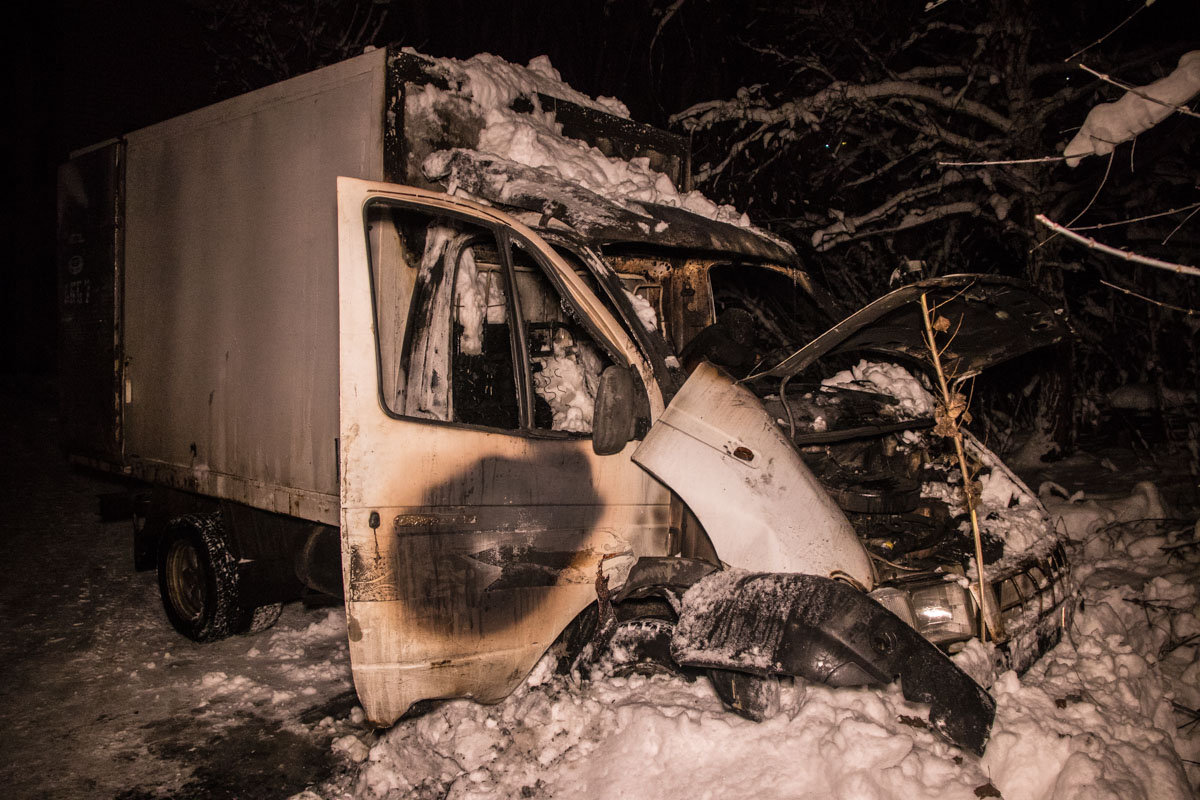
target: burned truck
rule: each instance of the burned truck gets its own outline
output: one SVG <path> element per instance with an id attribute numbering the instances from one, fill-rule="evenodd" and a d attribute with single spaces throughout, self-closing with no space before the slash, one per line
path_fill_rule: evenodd
<path id="1" fill-rule="evenodd" d="M 488 56 L 461 62 L 387 48 L 199 110 L 76 154 L 60 171 L 61 365 L 66 444 L 79 462 L 128 476 L 135 493 L 135 566 L 157 569 L 165 615 L 182 634 L 200 643 L 269 627 L 283 603 L 315 591 L 344 599 L 354 684 L 369 719 L 387 726 L 421 700 L 464 697 L 492 703 L 508 695 L 552 646 L 640 654 L 656 649 L 680 668 L 706 669 L 723 700 L 748 717 L 768 716 L 779 675 L 845 686 L 901 680 L 906 697 L 930 704 L 933 727 L 967 749 L 982 752 L 994 712 L 993 700 L 946 655 L 980 634 L 980 607 L 1000 613 L 998 657 L 1021 669 L 1057 638 L 1071 611 L 1068 571 L 1059 539 L 1032 493 L 980 442 L 967 442 L 981 490 L 985 575 L 972 562 L 961 487 L 933 425 L 917 299 L 933 296 L 959 328 L 950 369 L 959 379 L 1066 335 L 1054 310 L 1013 280 L 958 274 L 903 287 L 839 321 L 788 245 L 688 189 L 686 141 L 629 120 L 620 104 L 574 93 L 541 58 L 523 69 Z M 679 360 L 732 315 L 741 319 L 736 369 L 719 357 Z"/>

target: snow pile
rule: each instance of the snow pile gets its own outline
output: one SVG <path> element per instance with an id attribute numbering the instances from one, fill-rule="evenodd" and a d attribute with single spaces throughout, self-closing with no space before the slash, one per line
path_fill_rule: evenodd
<path id="1" fill-rule="evenodd" d="M 1129 496 L 1114 498 L 1090 498 L 1082 491 L 1070 494 L 1058 484 L 1046 481 L 1039 488 L 1039 496 L 1055 524 L 1077 542 L 1083 542 L 1089 558 L 1105 556 L 1108 546 L 1106 539 L 1099 535 L 1112 528 L 1128 524 L 1142 532 L 1153 531 L 1157 521 L 1169 517 L 1169 511 L 1156 486 L 1150 482 L 1144 481 L 1136 484 Z M 1137 548 L 1144 551 L 1147 543 L 1160 544 L 1146 536 Z"/>
<path id="2" fill-rule="evenodd" d="M 643 297 L 625 289 L 625 295 L 630 302 L 639 319 L 645 327 L 651 330 L 658 330 L 658 320 L 656 311 L 650 301 Z"/>
<path id="3" fill-rule="evenodd" d="M 1088 155 L 1105 155 L 1111 153 L 1117 145 L 1133 138 L 1155 126 L 1175 111 L 1175 107 L 1183 106 L 1200 93 L 1200 49 L 1182 55 L 1174 72 L 1145 86 L 1132 88 L 1116 101 L 1097 105 L 1088 114 L 1081 128 L 1064 149 L 1067 166 L 1075 167 Z"/>
<path id="4" fill-rule="evenodd" d="M 561 127 L 553 121 L 552 115 L 520 115 L 507 110 L 490 109 L 486 116 L 486 127 L 480 136 L 477 151 L 515 163 L 542 169 L 555 179 L 579 185 L 623 207 L 636 211 L 629 201 L 678 207 L 698 215 L 741 227 L 750 227 L 749 218 L 732 207 L 715 204 L 698 191 L 679 193 L 669 177 L 650 168 L 648 158 L 637 158 L 627 161 L 609 157 L 580 141 L 562 136 Z M 426 171 L 436 173 L 444 169 L 441 154 L 435 154 L 427 164 Z"/>
<path id="5" fill-rule="evenodd" d="M 264 656 L 283 661 L 303 659 L 309 646 L 325 644 L 329 639 L 342 635 L 346 626 L 344 610 L 339 608 L 328 612 L 322 621 L 312 623 L 303 629 L 298 630 L 282 628 L 272 628 L 264 651 L 256 645 L 248 651 L 247 656 L 253 658 Z"/>
<path id="6" fill-rule="evenodd" d="M 525 69 L 486 53 L 464 61 L 452 59 L 433 59 L 434 63 L 451 78 L 449 92 L 428 85 L 412 92 L 406 102 L 411 110 L 426 109 L 429 117 L 437 117 L 433 110 L 441 104 L 452 105 L 459 98 L 467 98 L 484 125 L 473 150 L 500 161 L 537 169 L 548 179 L 579 186 L 625 209 L 643 214 L 637 203 L 650 203 L 680 208 L 703 217 L 746 228 L 752 227 L 748 217 L 730 206 L 715 204 L 698 191 L 680 192 L 668 176 L 650 168 L 648 158 L 623 159 L 611 158 L 580 140 L 564 137 L 552 110 L 540 110 L 536 92 L 628 118 L 628 109 L 611 97 L 594 100 L 567 86 L 545 56 L 537 57 Z M 457 185 L 451 165 L 455 150 L 436 151 L 426 158 L 421 168 L 431 180 L 446 180 L 453 194 Z M 535 105 L 535 113 L 528 114 L 512 111 L 512 102 L 520 97 L 528 97 Z"/>
<path id="7" fill-rule="evenodd" d="M 930 417 L 934 411 L 934 401 L 932 396 L 908 370 L 894 364 L 863 360 L 848 370 L 844 370 L 823 381 L 821 385 L 833 387 L 845 387 L 888 395 L 894 398 L 897 407 L 907 418 Z"/>
<path id="8" fill-rule="evenodd" d="M 760 725 L 726 713 L 704 679 L 691 683 L 663 676 L 614 678 L 589 685 L 586 693 L 575 692 L 558 680 L 544 680 L 550 665 L 544 663 L 531 681 L 501 705 L 491 709 L 463 701 L 447 704 L 375 746 L 359 776 L 356 798 L 439 796 L 457 800 L 503 797 L 585 797 L 597 799 L 653 796 L 664 800 L 724 797 L 795 797 L 799 791 L 810 797 L 846 798 L 925 797 L 931 781 L 968 798 L 981 777 L 954 764 L 953 749 L 922 728 L 895 724 L 899 716 L 916 718 L 920 710 L 907 704 L 897 691 L 838 692 L 818 686 L 785 688 L 781 702 L 784 713 Z"/>
<path id="9" fill-rule="evenodd" d="M 1005 541 L 1005 556 L 991 568 L 998 572 L 1006 569 L 1008 560 L 1017 561 L 1031 555 L 1042 556 L 1057 541 L 1045 507 L 1020 478 L 1011 471 L 996 455 L 973 436 L 968 434 L 965 443 L 966 450 L 980 466 L 976 478 L 981 488 L 978 513 L 983 529 Z"/>
<path id="10" fill-rule="evenodd" d="M 407 47 L 405 51 L 436 63 L 447 75 L 459 91 L 470 97 L 483 108 L 507 108 L 520 97 L 541 93 L 623 118 L 629 118 L 628 108 L 617 99 L 608 97 L 592 98 L 574 89 L 563 80 L 546 55 L 536 57 L 524 68 L 491 54 L 478 54 L 465 61 L 449 58 L 432 59 Z"/>
<path id="11" fill-rule="evenodd" d="M 330 797 L 394 798 L 591 797 L 717 798 L 722 797 L 888 799 L 1003 797 L 1007 800 L 1185 800 L 1200 786 L 1200 770 L 1186 774 L 1180 757 L 1200 761 L 1200 726 L 1171 708 L 1200 708 L 1200 595 L 1197 591 L 1198 548 L 1185 546 L 1200 530 L 1168 531 L 1145 524 L 1074 528 L 1075 574 L 1083 582 L 1083 606 L 1068 637 L 1025 676 L 993 675 L 991 647 L 975 643 L 955 658 L 962 667 L 991 686 L 998 708 L 991 741 L 982 760 L 963 753 L 928 731 L 926 709 L 906 702 L 895 685 L 881 689 L 837 690 L 798 681 L 782 690 L 780 715 L 757 724 L 725 712 L 706 681 L 664 676 L 603 679 L 578 687 L 552 672 L 553 661 L 545 658 L 522 687 L 496 707 L 455 700 L 393 728 L 370 749 L 348 793 Z M 1075 499 L 1114 517 L 1132 513 L 1149 491 L 1142 486 L 1132 496 L 1114 501 Z M 363 750 L 343 740 L 336 746 L 356 758 Z"/>
<path id="12" fill-rule="evenodd" d="M 483 353 L 483 334 L 485 321 L 490 324 L 503 324 L 506 320 L 506 300 L 500 274 L 493 271 L 479 271 L 475 260 L 473 248 L 463 250 L 458 262 L 458 269 L 455 279 L 455 318 L 462 328 L 458 344 L 459 350 L 463 355 L 478 356 Z"/>
<path id="13" fill-rule="evenodd" d="M 1200 771 L 1191 763 L 1186 774 L 1179 758 L 1200 762 L 1200 737 L 1194 712 L 1200 706 L 1200 593 L 1197 588 L 1196 528 L 1173 530 L 1143 515 L 1164 511 L 1153 484 L 1140 484 L 1129 497 L 1104 500 L 1081 497 L 1049 502 L 1050 512 L 1064 522 L 1076 545 L 1075 569 L 1082 586 L 1083 603 L 1068 641 L 1056 648 L 1020 681 L 1011 673 L 1001 677 L 992 688 L 1000 709 L 983 766 L 991 770 L 1005 798 L 1189 798 L 1200 783 Z M 1174 713 L 1172 703 L 1193 712 Z"/>
<path id="14" fill-rule="evenodd" d="M 978 518 L 982 532 L 1005 543 L 1002 557 L 987 566 L 989 577 L 1003 575 L 1031 557 L 1044 557 L 1052 550 L 1060 538 L 1042 501 L 992 452 L 976 438 L 967 433 L 963 444 L 971 461 L 980 467 L 974 477 L 980 488 Z M 945 503 L 952 515 L 964 517 L 968 513 L 963 495 L 961 474 L 956 464 L 942 463 L 934 467 L 921 485 L 921 497 L 933 498 Z M 964 518 L 959 529 L 970 535 L 970 523 Z M 968 570 L 968 577 L 978 576 L 973 560 Z"/>
<path id="15" fill-rule="evenodd" d="M 535 393 L 549 404 L 552 412 L 552 429 L 580 433 L 591 433 L 596 395 L 602 363 L 594 348 L 586 342 L 577 343 L 565 328 L 559 328 L 554 333 L 551 356 L 532 358 L 539 368 L 533 375 Z"/>

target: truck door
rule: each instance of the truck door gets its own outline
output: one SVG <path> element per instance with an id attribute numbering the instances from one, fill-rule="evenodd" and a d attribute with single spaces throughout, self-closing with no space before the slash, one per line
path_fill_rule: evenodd
<path id="1" fill-rule="evenodd" d="M 340 464 L 342 560 L 352 665 L 357 691 L 370 720 L 390 724 L 416 700 L 445 697 L 503 698 L 517 685 L 561 630 L 595 598 L 595 579 L 601 562 L 606 573 L 628 569 L 639 556 L 666 554 L 670 500 L 667 490 L 629 459 L 636 441 L 614 456 L 595 456 L 589 439 L 595 382 L 605 365 L 631 366 L 643 374 L 657 411 L 662 401 L 635 346 L 597 293 L 534 232 L 500 212 L 452 197 L 410 188 L 339 178 Z"/>

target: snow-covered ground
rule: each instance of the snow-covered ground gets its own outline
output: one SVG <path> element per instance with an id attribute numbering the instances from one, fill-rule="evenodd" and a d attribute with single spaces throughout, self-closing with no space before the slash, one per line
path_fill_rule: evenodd
<path id="1" fill-rule="evenodd" d="M 612 678 L 577 685 L 544 661 L 512 696 L 495 707 L 455 700 L 360 743 L 339 742 L 339 749 L 362 760 L 358 773 L 305 793 L 304 798 L 491 798 L 496 797 L 681 798 L 844 798 L 848 800 L 1003 797 L 1007 800 L 1163 800 L 1194 797 L 1200 776 L 1200 725 L 1185 709 L 1200 708 L 1200 551 L 1195 524 L 1139 522 L 1158 500 L 1153 487 L 1139 486 L 1129 498 L 1101 501 L 1050 497 L 1051 509 L 1071 533 L 1081 604 L 1069 637 L 1024 675 L 991 673 L 988 649 L 978 644 L 956 657 L 961 665 L 991 688 L 999 706 L 990 744 L 982 759 L 959 751 L 927 730 L 925 708 L 905 702 L 896 685 L 882 689 L 838 690 L 799 682 L 784 689 L 783 714 L 756 724 L 725 712 L 706 681 L 665 676 Z"/>
<path id="2" fill-rule="evenodd" d="M 202 645 L 185 640 L 165 621 L 154 572 L 134 572 L 130 521 L 103 522 L 97 516 L 97 494 L 118 491 L 122 485 L 68 468 L 56 442 L 55 401 L 45 381 L 0 379 L 0 483 L 6 491 L 0 509 L 0 709 L 0 791 L 5 798 L 121 798 L 125 800 L 284 797 L 329 776 L 342 765 L 329 743 L 352 729 L 363 732 L 350 712 L 355 702 L 350 681 L 344 614 L 340 607 L 308 608 L 298 603 L 287 606 L 278 624 L 267 632 Z"/>

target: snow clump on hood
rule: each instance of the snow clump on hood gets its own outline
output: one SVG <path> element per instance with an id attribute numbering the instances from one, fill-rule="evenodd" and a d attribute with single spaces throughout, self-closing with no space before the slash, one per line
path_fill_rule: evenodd
<path id="1" fill-rule="evenodd" d="M 861 360 L 858 364 L 823 381 L 821 385 L 833 387 L 844 387 L 878 393 L 893 397 L 900 411 L 911 418 L 916 418 L 932 416 L 934 409 L 934 398 L 909 371 L 899 365 Z"/>
<path id="2" fill-rule="evenodd" d="M 680 192 L 668 176 L 652 169 L 647 158 L 622 159 L 609 157 L 585 142 L 564 136 L 552 109 L 540 109 L 537 93 L 543 94 L 628 119 L 628 108 L 613 98 L 592 99 L 567 85 L 545 55 L 537 57 L 524 69 L 488 53 L 463 61 L 448 58 L 430 59 L 450 77 L 456 94 L 469 99 L 484 124 L 474 151 L 497 159 L 544 170 L 550 177 L 581 186 L 624 208 L 640 214 L 638 203 L 655 204 L 679 208 L 703 217 L 744 228 L 753 228 L 748 217 L 730 206 L 716 204 L 698 191 Z M 440 178 L 445 174 L 454 151 L 442 149 L 427 157 L 422 167 L 427 176 Z M 450 93 L 427 85 L 409 99 L 408 103 L 431 104 Z M 535 114 L 513 112 L 512 103 L 520 97 L 527 97 L 535 104 Z"/>

